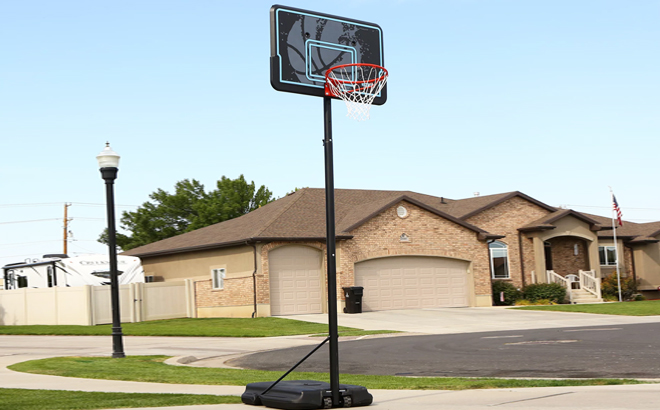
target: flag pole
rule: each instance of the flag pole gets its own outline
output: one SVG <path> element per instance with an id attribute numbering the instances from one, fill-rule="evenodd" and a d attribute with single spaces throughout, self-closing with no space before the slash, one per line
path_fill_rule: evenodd
<path id="1" fill-rule="evenodd" d="M 615 221 L 619 220 L 617 208 L 618 208 L 617 202 L 610 186 L 610 191 L 612 199 L 613 208 L 612 209 L 612 220 L 613 236 L 615 251 L 615 261 L 617 278 L 618 290 L 619 302 L 622 302 L 622 294 L 620 273 L 619 264 L 619 258 L 617 238 L 616 231 L 616 225 Z"/>

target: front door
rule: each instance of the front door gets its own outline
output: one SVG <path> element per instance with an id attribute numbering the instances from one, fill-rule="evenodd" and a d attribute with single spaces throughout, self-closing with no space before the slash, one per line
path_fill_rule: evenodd
<path id="1" fill-rule="evenodd" d="M 544 251 L 545 261 L 546 271 L 551 270 L 553 270 L 552 255 L 551 246 L 550 242 L 545 241 L 547 242 L 544 242 Z"/>

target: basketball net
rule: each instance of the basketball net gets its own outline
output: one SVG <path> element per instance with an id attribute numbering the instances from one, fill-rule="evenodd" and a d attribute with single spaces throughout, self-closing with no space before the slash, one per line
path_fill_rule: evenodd
<path id="1" fill-rule="evenodd" d="M 335 97 L 342 99 L 346 104 L 347 108 L 347 116 L 358 121 L 368 120 L 370 117 L 370 109 L 374 100 L 381 92 L 387 81 L 388 73 L 386 69 L 380 66 L 369 64 L 350 64 L 333 67 L 326 72 L 326 94 Z"/>

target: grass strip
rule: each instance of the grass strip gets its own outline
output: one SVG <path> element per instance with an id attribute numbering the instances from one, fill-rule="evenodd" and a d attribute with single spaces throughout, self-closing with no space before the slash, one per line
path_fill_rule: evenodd
<path id="1" fill-rule="evenodd" d="M 146 382 L 210 385 L 245 385 L 252 382 L 271 381 L 277 380 L 284 372 L 214 368 L 203 368 L 180 366 L 170 366 L 163 363 L 168 356 L 130 356 L 123 359 L 116 359 L 105 357 L 62 357 L 28 361 L 8 366 L 11 370 L 30 373 L 53 375 L 59 376 Z M 414 389 L 453 390 L 524 387 L 580 386 L 638 384 L 642 382 L 632 379 L 568 379 L 562 380 L 528 379 L 471 378 L 416 377 L 341 374 L 341 383 L 361 385 L 371 389 Z M 288 376 L 288 380 L 303 380 L 307 379 L 329 382 L 328 373 L 302 372 L 294 372 Z"/>
<path id="2" fill-rule="evenodd" d="M 196 337 L 268 337 L 327 333 L 328 325 L 274 317 L 265 317 L 263 318 L 185 318 L 122 324 L 123 334 L 129 336 L 173 336 Z M 92 326 L 54 325 L 0 326 L 0 335 L 111 335 L 111 324 Z M 358 335 L 373 334 L 373 332 L 392 333 L 388 331 L 363 331 L 359 329 L 339 326 L 339 332 L 354 332 L 350 335 Z"/>
<path id="3" fill-rule="evenodd" d="M 231 404 L 242 402 L 238 396 L 194 395 L 186 394 L 118 393 L 90 392 L 51 390 L 9 389 L 0 388 L 0 409 L 43 410 L 63 410 L 124 408 L 157 407 L 216 404 Z"/>
<path id="4" fill-rule="evenodd" d="M 660 301 L 653 301 L 616 302 L 607 303 L 593 304 L 557 305 L 530 306 L 520 307 L 516 307 L 513 309 L 528 310 L 553 311 L 614 315 L 639 316 L 649 316 L 660 315 Z"/>

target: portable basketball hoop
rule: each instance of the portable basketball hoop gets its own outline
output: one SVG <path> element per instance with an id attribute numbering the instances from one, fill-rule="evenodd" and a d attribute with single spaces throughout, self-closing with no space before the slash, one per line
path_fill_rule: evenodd
<path id="1" fill-rule="evenodd" d="M 370 108 L 374 99 L 380 94 L 388 79 L 388 71 L 383 67 L 377 65 L 361 63 L 363 64 L 348 64 L 336 66 L 328 69 L 325 75 L 326 79 L 325 90 L 326 95 L 342 99 L 346 104 L 348 112 L 347 116 L 356 120 L 361 121 L 369 119 Z"/>

